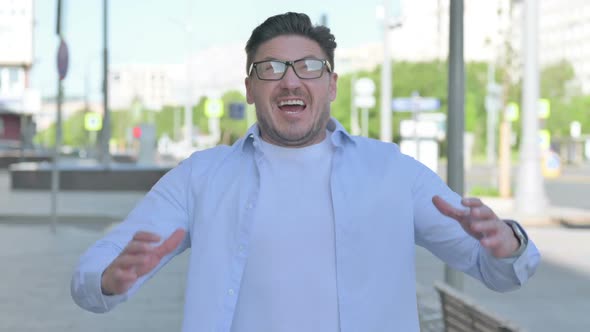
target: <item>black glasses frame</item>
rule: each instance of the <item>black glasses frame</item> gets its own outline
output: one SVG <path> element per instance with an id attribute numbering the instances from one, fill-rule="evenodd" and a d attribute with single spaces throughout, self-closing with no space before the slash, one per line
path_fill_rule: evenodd
<path id="1" fill-rule="evenodd" d="M 255 72 L 258 79 L 265 81 L 278 81 L 282 79 L 285 75 L 287 71 L 289 66 L 291 66 L 296 76 L 301 79 L 316 79 L 322 77 L 325 67 L 330 74 L 332 71 L 329 61 L 326 60 L 305 58 L 293 61 L 268 60 L 253 62 L 250 66 L 248 72 L 248 76 L 251 76 L 253 71 Z M 316 60 L 322 62 L 322 68 L 319 75 L 317 77 L 305 78 L 307 77 L 302 77 L 298 74 L 296 69 L 295 64 L 302 61 L 306 61 L 307 60 Z M 285 64 L 286 67 L 285 70 L 279 78 L 269 79 L 260 77 L 259 72 L 258 74 L 257 66 L 262 63 L 267 63 L 270 62 L 277 62 Z"/>

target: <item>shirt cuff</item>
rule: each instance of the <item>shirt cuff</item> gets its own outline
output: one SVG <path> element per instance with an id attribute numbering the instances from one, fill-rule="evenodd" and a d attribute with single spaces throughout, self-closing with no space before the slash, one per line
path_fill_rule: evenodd
<path id="1" fill-rule="evenodd" d="M 113 260 L 109 258 L 101 258 L 99 262 L 90 270 L 85 271 L 82 273 L 83 279 L 83 285 L 84 301 L 88 303 L 89 307 L 94 308 L 96 312 L 105 312 L 109 311 L 119 304 L 127 300 L 128 296 L 127 292 L 122 294 L 114 295 L 103 295 L 101 285 L 102 277 L 102 273 Z"/>

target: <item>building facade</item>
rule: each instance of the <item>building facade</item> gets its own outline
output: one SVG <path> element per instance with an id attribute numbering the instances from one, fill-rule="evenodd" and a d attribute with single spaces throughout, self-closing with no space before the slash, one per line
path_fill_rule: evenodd
<path id="1" fill-rule="evenodd" d="M 539 62 L 542 67 L 565 60 L 572 64 L 576 77 L 574 84 L 585 94 L 590 94 L 590 2 L 585 0 L 570 0 L 566 1 L 552 0 L 539 1 Z"/>
<path id="2" fill-rule="evenodd" d="M 450 0 L 400 0 L 397 16 L 392 19 L 398 23 L 395 28 L 392 28 L 389 35 L 390 54 L 392 61 L 431 61 L 436 60 L 447 61 L 449 45 L 449 22 Z M 464 0 L 464 61 L 495 61 L 499 55 L 507 34 L 510 30 L 511 24 L 510 0 L 496 0 L 492 1 L 474 0 Z M 371 69 L 382 63 L 383 57 L 382 42 L 373 42 L 351 49 L 340 49 L 337 53 L 337 66 L 341 72 L 353 71 L 361 69 Z"/>
<path id="3" fill-rule="evenodd" d="M 34 21 L 33 0 L 0 0 L 0 44 L 2 49 L 0 53 L 0 149 L 27 148 L 32 147 L 32 139 L 35 133 L 35 124 L 32 116 L 40 111 L 40 93 L 30 88 L 30 71 L 33 64 L 33 27 Z"/>

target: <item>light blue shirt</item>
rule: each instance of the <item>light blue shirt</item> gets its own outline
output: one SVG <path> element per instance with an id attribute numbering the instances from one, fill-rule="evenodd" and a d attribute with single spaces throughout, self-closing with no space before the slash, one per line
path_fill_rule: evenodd
<path id="1" fill-rule="evenodd" d="M 327 128 L 332 132 L 330 138 L 335 150 L 331 170 L 330 185 L 334 215 L 337 292 L 341 331 L 419 331 L 415 281 L 415 243 L 426 248 L 449 265 L 480 280 L 491 289 L 503 292 L 517 288 L 533 275 L 540 260 L 540 253 L 530 239 L 525 252 L 516 259 L 496 259 L 462 229 L 456 221 L 441 215 L 431 202 L 432 196 L 438 195 L 460 207 L 460 197 L 449 189 L 439 177 L 422 164 L 401 153 L 396 145 L 365 138 L 351 136 L 332 118 Z M 169 172 L 159 181 L 123 222 L 92 247 L 82 256 L 71 282 L 72 297 L 79 306 L 94 312 L 107 312 L 133 295 L 149 277 L 176 255 L 191 247 L 184 311 L 183 331 L 230 331 L 236 308 L 246 264 L 251 250 L 251 236 L 260 195 L 261 163 L 264 157 L 260 149 L 260 138 L 257 126 L 253 126 L 243 138 L 230 147 L 221 146 L 196 153 Z M 186 237 L 176 251 L 165 257 L 154 271 L 141 279 L 126 294 L 104 297 L 100 287 L 101 274 L 139 230 L 154 232 L 166 239 L 177 227 L 188 230 Z"/>
<path id="2" fill-rule="evenodd" d="M 251 233 L 250 250 L 241 285 L 231 332 L 250 332 L 271 331 L 294 332 L 308 331 L 339 332 L 338 304 L 336 284 L 335 232 L 330 183 L 331 163 L 334 149 L 328 135 L 321 143 L 301 148 L 289 148 L 277 146 L 261 141 L 261 148 L 264 158 L 259 165 L 261 172 L 259 197 Z"/>

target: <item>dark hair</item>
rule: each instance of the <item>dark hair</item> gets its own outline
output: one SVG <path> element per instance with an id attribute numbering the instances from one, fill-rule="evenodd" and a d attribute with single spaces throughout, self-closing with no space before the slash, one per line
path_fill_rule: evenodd
<path id="1" fill-rule="evenodd" d="M 310 18 L 305 14 L 301 13 L 287 12 L 288 13 L 273 16 L 268 18 L 264 22 L 254 29 L 247 43 L 245 48 L 247 55 L 247 71 L 259 47 L 263 43 L 273 38 L 283 35 L 297 35 L 306 37 L 318 43 L 320 47 L 327 57 L 332 69 L 334 69 L 334 50 L 337 46 L 334 35 L 330 31 L 328 27 L 320 25 L 312 25 Z"/>

